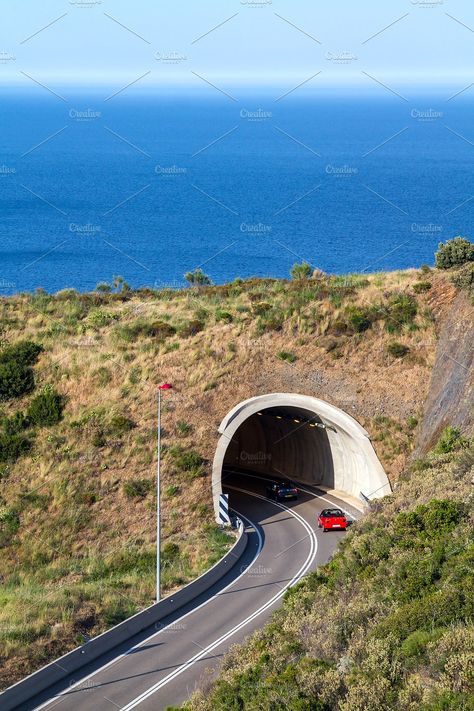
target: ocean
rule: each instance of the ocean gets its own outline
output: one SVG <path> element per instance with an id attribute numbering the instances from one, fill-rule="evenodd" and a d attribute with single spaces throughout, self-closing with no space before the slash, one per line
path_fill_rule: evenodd
<path id="1" fill-rule="evenodd" d="M 474 201 L 472 103 L 469 92 L 448 101 L 449 93 L 433 97 L 424 92 L 404 99 L 380 89 L 380 96 L 336 93 L 319 95 L 296 91 L 281 99 L 272 92 L 232 92 L 232 98 L 219 94 L 143 94 L 130 90 L 108 99 L 110 92 L 75 90 L 60 98 L 40 89 L 33 95 L 11 90 L 2 92 L 0 120 L 0 295 L 28 291 L 41 287 L 51 293 L 69 287 L 87 291 L 119 274 L 134 287 L 184 286 L 184 273 L 199 267 L 216 283 L 254 276 L 287 277 L 293 263 L 304 261 L 329 273 L 370 272 L 432 265 L 438 242 L 460 234 L 472 237 Z"/>

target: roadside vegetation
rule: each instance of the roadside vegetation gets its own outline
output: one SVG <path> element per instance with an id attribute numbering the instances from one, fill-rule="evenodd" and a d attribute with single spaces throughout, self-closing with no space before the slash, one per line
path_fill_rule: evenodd
<path id="1" fill-rule="evenodd" d="M 330 563 L 311 574 L 287 593 L 283 608 L 273 614 L 272 620 L 243 646 L 236 646 L 223 661 L 223 670 L 217 682 L 210 682 L 184 707 L 187 711 L 270 710 L 327 711 L 468 711 L 474 708 L 473 683 L 474 661 L 474 509 L 472 491 L 474 472 L 474 443 L 462 438 L 459 433 L 448 427 L 433 452 L 407 469 L 393 494 L 374 504 L 371 512 L 352 527 Z"/>
<path id="2" fill-rule="evenodd" d="M 133 290 L 121 276 L 100 284 L 93 293 L 82 294 L 70 289 L 51 295 L 41 291 L 0 299 L 0 638 L 1 686 L 7 685 L 153 601 L 155 556 L 156 386 L 165 380 L 173 382 L 173 391 L 163 397 L 163 593 L 170 592 L 203 572 L 223 554 L 234 539 L 216 528 L 212 509 L 210 475 L 220 419 L 240 400 L 262 392 L 289 389 L 328 399 L 357 417 L 373 437 L 375 447 L 393 481 L 402 473 L 412 448 L 436 350 L 436 304 L 450 299 L 455 289 L 443 272 L 427 268 L 400 272 L 332 277 L 303 267 L 292 271 L 293 280 L 251 279 L 214 287 L 204 273 L 191 273 L 188 289 Z"/>

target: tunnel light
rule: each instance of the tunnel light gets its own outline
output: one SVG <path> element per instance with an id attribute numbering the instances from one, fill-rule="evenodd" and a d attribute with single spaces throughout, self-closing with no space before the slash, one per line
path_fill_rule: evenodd
<path id="1" fill-rule="evenodd" d="M 283 419 L 281 415 L 276 415 L 276 418 L 279 419 Z"/>
<path id="2" fill-rule="evenodd" d="M 296 417 L 293 421 L 296 423 L 300 423 L 302 421 L 298 419 Z"/>
<path id="3" fill-rule="evenodd" d="M 259 416 L 262 416 L 262 412 L 257 412 L 258 417 Z"/>
<path id="4" fill-rule="evenodd" d="M 309 426 L 311 427 L 315 427 L 318 426 L 314 423 L 309 423 Z"/>

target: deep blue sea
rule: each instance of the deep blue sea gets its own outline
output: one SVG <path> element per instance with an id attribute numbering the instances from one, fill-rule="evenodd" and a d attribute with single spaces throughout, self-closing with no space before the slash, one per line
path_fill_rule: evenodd
<path id="1" fill-rule="evenodd" d="M 405 100 L 381 90 L 380 97 L 337 94 L 318 96 L 295 92 L 277 102 L 273 93 L 235 93 L 236 101 L 222 95 L 123 93 L 106 101 L 107 91 L 64 95 L 65 101 L 40 90 L 34 96 L 12 91 L 4 92 L 0 103 L 0 295 L 42 287 L 51 293 L 70 286 L 83 291 L 120 274 L 133 286 L 184 286 L 183 273 L 199 266 L 217 283 L 248 276 L 287 276 L 293 263 L 304 260 L 330 273 L 385 270 L 432 264 L 437 243 L 458 234 L 472 236 L 474 223 L 474 155 L 473 102 L 466 94 L 447 101 L 448 94 L 411 96 Z"/>

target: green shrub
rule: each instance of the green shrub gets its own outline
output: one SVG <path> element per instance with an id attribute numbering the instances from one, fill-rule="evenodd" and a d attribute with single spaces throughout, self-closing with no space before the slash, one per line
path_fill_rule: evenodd
<path id="1" fill-rule="evenodd" d="M 171 485 L 166 488 L 165 492 L 168 497 L 172 497 L 177 495 L 178 494 L 180 490 L 179 486 L 175 485 Z"/>
<path id="2" fill-rule="evenodd" d="M 262 316 L 272 309 L 272 307 L 270 303 L 266 302 L 257 302 L 252 305 L 252 313 L 256 316 Z"/>
<path id="3" fill-rule="evenodd" d="M 445 243 L 439 243 L 438 250 L 435 255 L 436 259 L 436 267 L 440 269 L 448 269 L 454 266 L 462 265 L 466 263 L 474 260 L 474 244 L 462 237 L 458 236 L 453 239 L 449 240 Z"/>
<path id="4" fill-rule="evenodd" d="M 112 381 L 112 375 L 111 370 L 104 366 L 100 366 L 93 374 L 94 379 L 97 385 L 103 387 Z"/>
<path id="5" fill-rule="evenodd" d="M 123 482 L 123 492 L 127 498 L 145 498 L 150 491 L 152 490 L 153 486 L 153 481 L 148 479 L 133 479 Z"/>
<path id="6" fill-rule="evenodd" d="M 216 310 L 215 317 L 217 322 L 223 321 L 226 323 L 230 323 L 234 320 L 232 314 L 227 311 L 224 310 L 220 308 Z"/>
<path id="7" fill-rule="evenodd" d="M 0 352 L 0 364 L 4 364 L 10 362 L 14 362 L 20 366 L 24 367 L 35 364 L 37 361 L 40 353 L 44 350 L 42 346 L 31 341 L 20 341 L 16 343 L 5 347 Z"/>
<path id="8" fill-rule="evenodd" d="M 466 290 L 470 293 L 474 288 L 474 263 L 471 262 L 461 267 L 457 273 L 453 274 L 451 278 L 452 283 L 458 288 Z"/>
<path id="9" fill-rule="evenodd" d="M 24 435 L 19 433 L 11 434 L 0 433 L 0 462 L 14 461 L 31 449 L 32 444 L 30 439 Z"/>
<path id="10" fill-rule="evenodd" d="M 46 385 L 43 389 L 32 401 L 28 408 L 27 414 L 30 421 L 34 424 L 40 427 L 53 425 L 58 423 L 62 418 L 65 402 L 64 396 L 58 393 L 52 385 Z"/>
<path id="11" fill-rule="evenodd" d="M 150 323 L 140 319 L 130 324 L 126 324 L 117 328 L 116 332 L 119 337 L 128 342 L 132 342 L 140 337 L 150 337 L 155 338 L 159 341 L 162 342 L 176 333 L 176 329 L 171 325 L 163 321 L 157 321 Z"/>
<path id="12" fill-rule="evenodd" d="M 184 276 L 188 283 L 193 286 L 203 286 L 212 284 L 211 280 L 199 267 L 193 271 L 187 272 Z"/>
<path id="13" fill-rule="evenodd" d="M 349 322 L 352 327 L 356 333 L 360 333 L 365 331 L 370 328 L 372 323 L 371 319 L 370 312 L 359 307 L 353 307 L 347 308 L 347 314 Z"/>
<path id="14" fill-rule="evenodd" d="M 413 287 L 414 292 L 418 294 L 423 293 L 428 291 L 432 288 L 432 284 L 429 282 L 423 281 L 425 282 L 421 281 L 414 284 Z"/>
<path id="15" fill-rule="evenodd" d="M 294 280 L 298 280 L 307 279 L 311 276 L 312 270 L 310 265 L 305 262 L 300 263 L 295 263 L 290 271 L 291 278 Z"/>
<path id="16" fill-rule="evenodd" d="M 124 415 L 120 414 L 116 414 L 111 417 L 110 422 L 107 428 L 107 433 L 112 436 L 119 437 L 131 430 L 135 427 L 135 423 L 129 418 Z"/>
<path id="17" fill-rule="evenodd" d="M 256 325 L 256 329 L 257 335 L 261 335 L 266 332 L 277 331 L 282 330 L 284 321 L 284 317 L 282 313 L 273 310 L 269 310 L 265 314 L 258 317 Z"/>
<path id="18" fill-rule="evenodd" d="M 101 328 L 109 325 L 113 322 L 118 319 L 118 315 L 99 309 L 90 311 L 87 320 L 90 324 L 92 326 L 96 328 Z"/>
<path id="19" fill-rule="evenodd" d="M 191 337 L 197 334 L 202 331 L 205 327 L 205 322 L 199 319 L 195 318 L 186 323 L 181 325 L 178 330 L 178 335 L 184 338 Z"/>
<path id="20" fill-rule="evenodd" d="M 433 450 L 435 454 L 446 454 L 452 452 L 457 449 L 468 446 L 468 441 L 464 438 L 463 438 L 459 429 L 448 425 L 443 431 L 436 445 Z"/>
<path id="21" fill-rule="evenodd" d="M 450 500 L 440 500 L 434 499 L 427 504 L 423 504 L 408 512 L 402 511 L 394 518 L 394 530 L 395 534 L 399 540 L 407 540 L 412 546 L 414 542 L 413 538 L 417 536 L 432 538 L 438 538 L 443 535 L 452 531 L 460 521 L 463 514 L 461 503 Z"/>
<path id="22" fill-rule="evenodd" d="M 396 358 L 402 358 L 409 353 L 409 347 L 405 345 L 395 341 L 396 342 L 389 343 L 386 348 L 388 354 Z"/>
<path id="23" fill-rule="evenodd" d="M 95 290 L 100 293 L 104 294 L 108 294 L 112 291 L 112 287 L 109 283 L 105 282 L 99 282 L 96 286 Z"/>
<path id="24" fill-rule="evenodd" d="M 15 508 L 2 507 L 0 510 L 0 547 L 2 547 L 9 544 L 20 528 L 20 518 L 18 513 Z"/>
<path id="25" fill-rule="evenodd" d="M 412 323 L 417 313 L 417 304 L 415 299 L 407 294 L 399 293 L 391 296 L 389 300 L 385 315 L 387 322 L 387 330 L 399 330 L 403 325 Z"/>
<path id="26" fill-rule="evenodd" d="M 172 542 L 168 542 L 162 547 L 161 552 L 161 561 L 164 566 L 170 565 L 178 559 L 180 555 L 180 549 L 178 544 Z"/>
<path id="27" fill-rule="evenodd" d="M 404 658 L 415 658 L 424 656 L 426 652 L 426 646 L 432 639 L 432 634 L 423 630 L 417 630 L 410 634 L 403 642 L 401 646 L 401 653 Z"/>
<path id="28" fill-rule="evenodd" d="M 174 446 L 168 450 L 173 459 L 175 466 L 183 472 L 188 473 L 191 477 L 204 475 L 204 468 L 205 460 L 197 453 L 191 450 L 184 450 L 180 447 Z"/>
<path id="29" fill-rule="evenodd" d="M 193 428 L 191 424 L 183 420 L 179 420 L 176 425 L 176 429 L 178 430 L 179 434 L 185 436 L 191 433 Z"/>
<path id="30" fill-rule="evenodd" d="M 293 353 L 285 351 L 281 351 L 277 353 L 277 358 L 280 358 L 279 359 L 290 363 L 294 363 L 297 359 L 297 358 Z"/>
<path id="31" fill-rule="evenodd" d="M 22 432 L 30 427 L 31 423 L 28 417 L 22 412 L 17 412 L 12 416 L 3 418 L 1 422 L 3 428 L 6 435 L 12 435 L 17 434 Z"/>
<path id="32" fill-rule="evenodd" d="M 34 376 L 32 369 L 23 365 L 20 362 L 12 361 L 0 363 L 0 399 L 7 400 L 22 396 L 32 391 L 35 385 Z"/>

